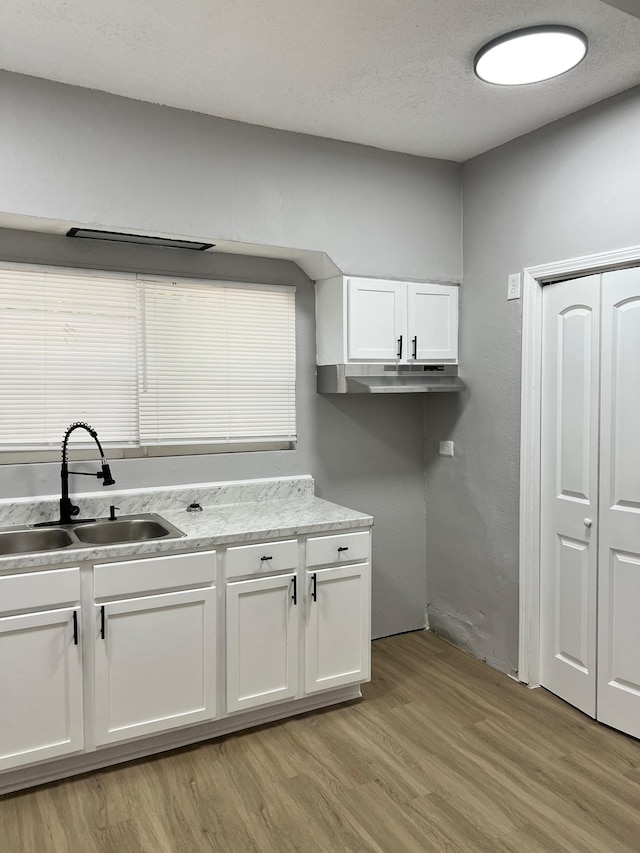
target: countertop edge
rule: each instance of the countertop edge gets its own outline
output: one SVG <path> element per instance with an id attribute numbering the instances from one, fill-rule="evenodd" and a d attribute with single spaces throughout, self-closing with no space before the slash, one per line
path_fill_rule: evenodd
<path id="1" fill-rule="evenodd" d="M 79 564 L 111 562 L 130 557 L 159 555 L 210 549 L 222 546 L 278 539 L 336 530 L 367 529 L 373 526 L 374 521 L 371 516 L 316 498 L 304 502 L 300 510 L 301 520 L 296 522 L 295 511 L 288 507 L 284 523 L 278 524 L 278 504 L 287 505 L 287 501 L 272 501 L 261 522 L 257 522 L 255 515 L 259 513 L 259 507 L 253 507 L 254 512 L 254 526 L 228 523 L 228 527 L 211 534 L 185 530 L 190 527 L 200 527 L 207 522 L 206 516 L 195 519 L 185 518 L 185 514 L 172 511 L 160 513 L 164 518 L 186 533 L 182 538 L 67 549 L 0 556 L 0 576 L 14 571 L 33 568 L 60 567 Z M 248 509 L 245 504 L 225 505 L 225 515 L 233 515 L 234 509 L 241 513 L 241 508 Z M 315 511 L 320 515 L 335 514 L 333 518 L 309 518 Z M 218 513 L 219 507 L 211 507 L 210 512 Z M 214 518 L 211 523 L 214 528 L 219 520 Z"/>

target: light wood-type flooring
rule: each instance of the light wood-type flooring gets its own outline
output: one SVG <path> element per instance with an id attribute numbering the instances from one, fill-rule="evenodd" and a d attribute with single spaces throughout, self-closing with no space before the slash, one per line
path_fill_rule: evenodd
<path id="1" fill-rule="evenodd" d="M 364 688 L 363 700 L 144 760 L 0 798 L 0 853 L 224 853 L 308 851 L 312 853 L 434 851 L 509 853 L 572 851 L 607 853 L 640 850 L 640 743 L 599 725 L 541 689 L 531 691 L 424 631 L 378 640 L 373 645 L 373 682 Z"/>

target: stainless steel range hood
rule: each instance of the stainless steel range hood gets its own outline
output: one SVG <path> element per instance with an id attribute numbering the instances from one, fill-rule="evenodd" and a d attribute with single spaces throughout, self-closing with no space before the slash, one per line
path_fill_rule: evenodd
<path id="1" fill-rule="evenodd" d="M 460 392 L 466 388 L 465 383 L 459 379 L 457 365 L 444 365 L 402 366 L 388 365 L 337 364 L 317 366 L 318 393 L 357 394 L 420 393 L 441 392 Z"/>

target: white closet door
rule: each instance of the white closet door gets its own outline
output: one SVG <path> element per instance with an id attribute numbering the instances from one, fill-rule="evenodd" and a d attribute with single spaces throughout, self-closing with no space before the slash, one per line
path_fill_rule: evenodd
<path id="1" fill-rule="evenodd" d="M 599 571 L 598 644 L 598 720 L 640 738 L 640 374 L 640 268 L 604 273 L 602 293 L 602 339 Z"/>
<path id="2" fill-rule="evenodd" d="M 599 295 L 600 275 L 545 286 L 543 293 L 543 356 L 542 375 L 540 596 L 541 612 L 541 681 L 542 685 L 591 716 L 595 716 L 597 555 L 597 470 L 599 355 Z"/>

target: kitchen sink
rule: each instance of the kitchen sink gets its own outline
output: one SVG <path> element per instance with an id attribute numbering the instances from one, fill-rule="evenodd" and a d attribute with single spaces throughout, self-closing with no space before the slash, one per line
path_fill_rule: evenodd
<path id="1" fill-rule="evenodd" d="M 184 534 L 165 520 L 158 517 L 138 517 L 125 517 L 115 520 L 100 520 L 75 527 L 74 534 L 83 544 L 99 545 L 118 544 L 144 541 L 162 538 L 176 538 Z"/>
<path id="2" fill-rule="evenodd" d="M 183 537 L 185 533 L 157 514 L 138 514 L 110 520 L 105 518 L 87 522 L 79 522 L 70 525 L 16 528 L 8 528 L 0 531 L 0 556 L 25 554 L 33 552 L 85 548 L 106 545 L 134 543 L 160 539 L 173 539 Z"/>
<path id="3" fill-rule="evenodd" d="M 0 555 L 8 555 L 62 549 L 71 545 L 75 542 L 69 532 L 62 528 L 49 528 L 45 529 L 25 529 L 0 532 Z"/>

